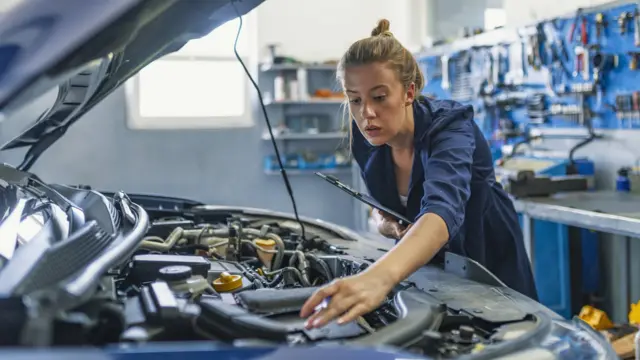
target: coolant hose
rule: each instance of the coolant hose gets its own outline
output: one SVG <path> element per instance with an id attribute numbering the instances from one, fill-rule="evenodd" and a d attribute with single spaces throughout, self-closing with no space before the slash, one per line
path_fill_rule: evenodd
<path id="1" fill-rule="evenodd" d="M 333 275 L 327 264 L 324 260 L 322 260 L 315 255 L 311 253 L 306 253 L 305 256 L 309 259 L 316 263 L 321 269 L 320 269 L 323 274 L 327 280 L 327 282 L 329 282 L 333 280 Z"/>
<path id="2" fill-rule="evenodd" d="M 284 267 L 284 268 L 277 270 L 273 272 L 267 272 L 266 275 L 276 275 L 276 279 L 279 275 L 283 275 L 286 271 L 293 272 L 303 285 L 303 286 L 307 287 L 311 286 L 310 282 L 306 279 L 298 269 L 294 267 Z M 271 282 L 275 283 L 275 279 Z"/>
<path id="3" fill-rule="evenodd" d="M 306 259 L 305 255 L 302 251 L 296 250 L 293 256 L 291 256 L 289 263 L 289 267 L 295 267 L 296 258 L 299 263 L 298 269 L 300 270 L 301 276 L 302 281 L 305 286 L 310 286 L 310 282 L 307 271 L 309 264 Z"/>
<path id="4" fill-rule="evenodd" d="M 281 272 L 277 274 L 271 281 L 267 282 L 266 287 L 268 288 L 272 288 L 276 286 L 277 284 L 281 282 L 284 276 L 284 272 Z"/>
<path id="5" fill-rule="evenodd" d="M 190 229 L 184 230 L 184 237 L 194 238 L 211 237 L 228 237 L 229 233 L 229 230 L 225 228 L 223 229 L 215 229 L 208 227 L 204 227 L 199 229 Z"/>
<path id="6" fill-rule="evenodd" d="M 274 233 L 268 232 L 264 233 L 264 231 L 248 228 L 243 228 L 243 234 L 256 236 L 257 237 L 263 237 L 272 240 L 276 242 L 276 255 L 273 262 L 270 270 L 272 271 L 280 269 L 284 256 L 285 251 L 285 247 L 284 243 L 280 237 Z"/>
<path id="7" fill-rule="evenodd" d="M 142 249 L 155 251 L 164 252 L 171 250 L 179 240 L 183 237 L 184 229 L 180 227 L 176 227 L 170 234 L 165 242 L 161 243 L 151 239 L 146 238 L 141 242 L 140 247 Z"/>

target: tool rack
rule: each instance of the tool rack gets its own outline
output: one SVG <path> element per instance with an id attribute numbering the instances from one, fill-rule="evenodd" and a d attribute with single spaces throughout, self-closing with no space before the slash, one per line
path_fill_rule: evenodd
<path id="1" fill-rule="evenodd" d="M 514 29 L 498 29 L 436 47 L 417 55 L 426 79 L 425 94 L 437 97 L 449 98 L 473 105 L 476 111 L 476 120 L 490 140 L 517 143 L 531 128 L 584 128 L 601 129 L 640 128 L 640 12 L 635 2 L 620 1 L 597 7 L 579 9 L 573 14 Z"/>
<path id="2" fill-rule="evenodd" d="M 606 130 L 640 129 L 640 13 L 637 1 L 616 1 L 605 5 L 579 9 L 565 16 L 540 21 L 523 27 L 497 29 L 430 49 L 416 55 L 426 79 L 425 95 L 440 98 L 449 98 L 474 106 L 475 120 L 491 144 L 496 159 L 502 156 L 501 151 L 536 139 L 555 138 L 578 139 L 571 153 L 606 135 Z M 630 249 L 631 238 L 640 238 L 640 197 L 604 191 L 566 193 L 545 197 L 514 199 L 515 208 L 521 215 L 526 246 L 531 259 L 535 263 L 531 250 L 534 246 L 533 221 L 542 220 L 617 235 L 622 248 Z M 616 306 L 628 310 L 628 304 L 634 302 L 629 274 L 637 271 L 627 249 L 614 265 L 620 268 L 614 271 L 626 278 L 618 292 L 627 302 Z M 619 318 L 626 318 L 626 314 L 614 315 Z"/>

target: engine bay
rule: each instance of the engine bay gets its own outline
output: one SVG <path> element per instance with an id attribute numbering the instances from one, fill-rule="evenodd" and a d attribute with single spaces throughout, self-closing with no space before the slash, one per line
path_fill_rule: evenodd
<path id="1" fill-rule="evenodd" d="M 456 300 L 408 280 L 400 283 L 377 309 L 350 323 L 340 325 L 331 323 L 320 329 L 307 330 L 299 314 L 301 307 L 317 288 L 338 278 L 360 273 L 387 250 L 360 237 L 354 237 L 322 222 L 304 222 L 305 237 L 298 222 L 275 215 L 256 215 L 197 206 L 187 210 L 166 210 L 150 207 L 145 210 L 120 192 L 111 198 L 92 190 L 57 187 L 58 191 L 83 211 L 87 224 L 97 220 L 106 228 L 109 222 L 114 228 L 140 228 L 139 220 L 148 216 L 146 230 L 138 233 L 133 251 L 124 253 L 99 277 L 92 291 L 77 297 L 83 299 L 77 306 L 45 312 L 42 300 L 36 312 L 27 310 L 23 320 L 12 322 L 0 336 L 3 346 L 34 346 L 33 338 L 48 339 L 35 345 L 61 347 L 94 347 L 171 342 L 215 341 L 236 346 L 275 345 L 300 346 L 345 345 L 396 348 L 434 358 L 451 358 L 502 347 L 544 328 L 545 318 L 529 314 L 488 322 L 487 317 L 456 305 Z M 33 295 L 24 292 L 3 301 L 2 312 L 11 311 L 10 300 L 19 299 L 24 306 Z M 33 241 L 16 250 L 16 254 L 34 248 Z M 44 313 L 51 314 L 51 322 L 43 326 Z M 98 258 L 103 258 L 114 245 L 108 246 Z M 72 262 L 75 257 L 68 255 L 63 260 Z M 77 287 L 67 285 L 67 294 Z M 48 327 L 50 336 L 41 337 Z M 88 262 L 83 271 L 92 268 Z M 65 243 L 51 238 L 52 243 Z M 52 292 L 42 289 L 34 293 Z"/>
<path id="2" fill-rule="evenodd" d="M 73 324 L 77 329 L 56 332 L 73 336 L 55 341 L 64 344 L 146 343 L 152 342 L 213 340 L 233 344 L 277 344 L 300 345 L 329 344 L 376 346 L 387 345 L 438 358 L 455 357 L 483 349 L 486 345 L 505 340 L 512 336 L 535 328 L 540 324 L 532 317 L 516 324 L 488 324 L 463 313 L 450 310 L 447 306 L 409 282 L 400 284 L 379 308 L 351 323 L 340 325 L 332 323 L 323 328 L 307 330 L 298 314 L 305 300 L 320 286 L 340 277 L 352 275 L 364 270 L 375 259 L 359 258 L 349 253 L 347 244 L 355 240 L 339 238 L 330 231 L 306 224 L 306 241 L 302 240 L 298 225 L 294 222 L 285 220 L 244 217 L 231 214 L 209 214 L 205 211 L 188 217 L 164 217 L 153 220 L 137 251 L 115 277 L 104 278 L 103 295 L 75 311 L 96 316 L 90 322 L 101 327 Z"/>

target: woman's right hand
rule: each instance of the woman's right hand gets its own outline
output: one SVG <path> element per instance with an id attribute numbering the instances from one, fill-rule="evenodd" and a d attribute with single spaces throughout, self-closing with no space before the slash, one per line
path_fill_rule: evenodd
<path id="1" fill-rule="evenodd" d="M 374 212 L 376 216 L 377 226 L 378 230 L 380 234 L 388 238 L 397 240 L 401 239 L 408 230 L 411 225 L 406 227 L 399 224 L 397 220 L 390 215 L 375 208 Z"/>

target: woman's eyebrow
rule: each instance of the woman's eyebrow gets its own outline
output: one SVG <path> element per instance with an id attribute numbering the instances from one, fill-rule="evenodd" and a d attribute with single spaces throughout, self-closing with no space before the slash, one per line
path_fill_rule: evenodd
<path id="1" fill-rule="evenodd" d="M 369 92 L 382 88 L 387 88 L 387 86 L 383 84 L 382 84 L 372 87 L 369 91 Z M 358 93 L 358 91 L 349 89 L 346 89 L 346 92 L 351 93 Z"/>

